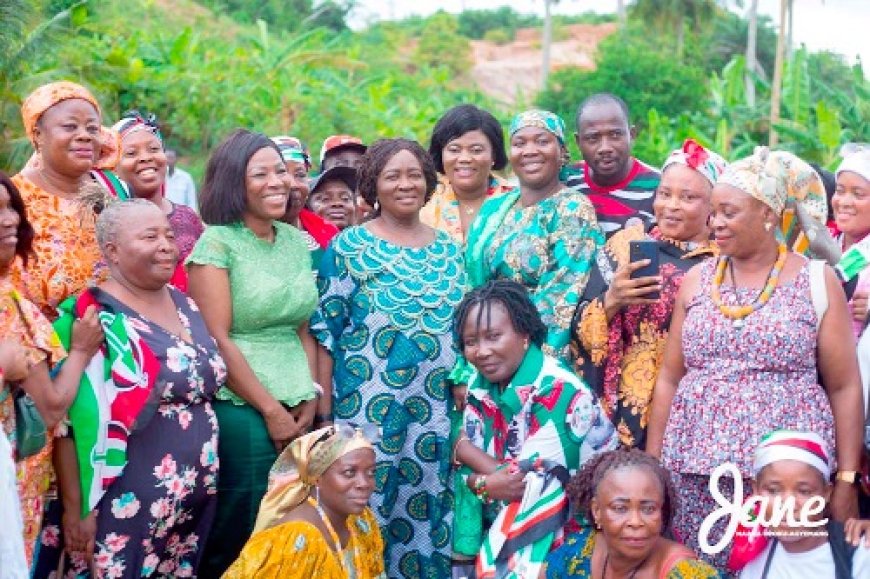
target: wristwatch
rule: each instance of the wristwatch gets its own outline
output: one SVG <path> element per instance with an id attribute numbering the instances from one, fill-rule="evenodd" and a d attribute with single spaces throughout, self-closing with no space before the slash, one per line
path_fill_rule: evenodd
<path id="1" fill-rule="evenodd" d="M 835 478 L 836 480 L 845 482 L 852 485 L 857 485 L 860 481 L 860 474 L 856 471 L 851 471 L 845 470 L 843 471 L 838 471 Z"/>

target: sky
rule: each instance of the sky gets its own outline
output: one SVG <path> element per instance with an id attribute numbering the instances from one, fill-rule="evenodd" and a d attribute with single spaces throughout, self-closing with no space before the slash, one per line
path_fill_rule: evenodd
<path id="1" fill-rule="evenodd" d="M 804 42 L 810 50 L 831 50 L 845 55 L 849 63 L 855 62 L 856 56 L 860 55 L 866 72 L 870 66 L 870 0 L 794 0 L 793 34 L 796 47 Z M 358 0 L 358 9 L 352 23 L 359 27 L 368 21 L 379 19 L 401 18 L 414 14 L 426 15 L 440 9 L 452 12 L 458 12 L 464 9 L 478 9 L 495 8 L 505 5 L 511 6 L 518 12 L 543 14 L 543 0 L 515 0 L 508 2 L 501 0 Z M 562 0 L 553 12 L 565 14 L 581 13 L 590 10 L 601 12 L 616 12 L 617 0 Z M 772 17 L 775 24 L 779 19 L 779 0 L 759 0 L 759 11 Z M 743 0 L 744 7 L 750 0 Z M 732 7 L 737 3 L 732 1 Z"/>

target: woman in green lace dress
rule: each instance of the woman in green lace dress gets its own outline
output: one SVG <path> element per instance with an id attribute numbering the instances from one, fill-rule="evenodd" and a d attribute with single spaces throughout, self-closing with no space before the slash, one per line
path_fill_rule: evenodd
<path id="1" fill-rule="evenodd" d="M 370 502 L 383 532 L 387 575 L 392 578 L 449 577 L 452 518 L 452 495 L 449 489 L 449 432 L 447 375 L 455 360 L 451 328 L 453 312 L 463 296 L 466 279 L 459 246 L 447 235 L 420 222 L 420 210 L 436 188 L 436 173 L 430 156 L 415 142 L 402 139 L 376 141 L 367 151 L 359 176 L 359 193 L 377 210 L 374 218 L 362 225 L 345 229 L 332 243 L 322 258 L 319 277 L 320 305 L 311 322 L 312 331 L 323 349 L 318 356 L 319 380 L 326 391 L 319 408 L 323 421 L 373 423 L 380 426 L 382 441 L 376 445 L 376 490 Z"/>
<path id="2" fill-rule="evenodd" d="M 228 367 L 228 385 L 219 391 L 214 406 L 220 429 L 218 452 L 221 469 L 218 485 L 218 510 L 202 560 L 200 577 L 218 577 L 235 560 L 251 533 L 262 496 L 266 491 L 269 471 L 280 450 L 294 438 L 306 432 L 314 419 L 316 391 L 311 372 L 316 348 L 308 329 L 308 320 L 317 303 L 317 292 L 311 267 L 311 254 L 300 231 L 282 222 L 290 191 L 290 178 L 277 146 L 266 136 L 239 129 L 215 150 L 208 163 L 200 204 L 202 219 L 209 225 L 187 260 L 190 294 L 197 303 Z"/>

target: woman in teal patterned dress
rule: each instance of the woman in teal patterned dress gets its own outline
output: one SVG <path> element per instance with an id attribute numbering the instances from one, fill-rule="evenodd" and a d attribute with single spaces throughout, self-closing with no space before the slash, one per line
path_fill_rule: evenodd
<path id="1" fill-rule="evenodd" d="M 573 313 L 586 284 L 597 248 L 604 243 L 604 236 L 597 224 L 594 207 L 585 195 L 564 186 L 560 180 L 560 173 L 567 155 L 564 143 L 565 126 L 561 118 L 547 111 L 532 110 L 517 115 L 510 126 L 510 161 L 520 185 L 504 196 L 486 201 L 468 234 L 466 256 L 470 283 L 474 288 L 492 279 L 511 279 L 526 287 L 548 330 L 543 351 L 571 364 L 569 348 L 570 326 Z M 462 369 L 457 369 L 456 382 L 465 383 Z"/>
<path id="2" fill-rule="evenodd" d="M 368 150 L 359 173 L 359 192 L 376 210 L 376 216 L 365 224 L 343 230 L 323 255 L 318 280 L 321 302 L 311 322 L 311 330 L 322 348 L 318 355 L 318 377 L 325 390 L 318 408 L 318 422 L 375 423 L 381 428 L 382 441 L 377 445 L 376 490 L 370 501 L 384 535 L 386 567 L 388 577 L 425 578 L 449 577 L 452 519 L 452 494 L 449 489 L 449 433 L 447 376 L 455 361 L 451 328 L 454 309 L 461 300 L 467 283 L 459 247 L 448 235 L 424 225 L 419 219 L 420 210 L 436 188 L 437 176 L 428 154 L 416 142 L 400 139 L 376 141 Z"/>

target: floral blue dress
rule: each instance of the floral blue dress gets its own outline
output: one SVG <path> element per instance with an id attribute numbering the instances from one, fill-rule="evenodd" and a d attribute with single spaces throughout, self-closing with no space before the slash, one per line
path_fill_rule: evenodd
<path id="1" fill-rule="evenodd" d="M 216 502 L 218 467 L 217 450 L 218 424 L 210 402 L 226 377 L 226 369 L 217 347 L 193 301 L 177 290 L 170 288 L 179 318 L 192 339 L 190 343 L 143 317 L 104 291 L 96 290 L 97 300 L 108 311 L 124 312 L 162 365 L 155 386 L 163 391 L 159 404 L 145 427 L 131 434 L 128 440 L 128 464 L 120 477 L 113 482 L 98 505 L 95 565 L 101 576 L 116 578 L 163 577 L 195 577 L 203 544 L 213 519 Z M 87 564 L 74 557 L 69 575 L 87 576 Z"/>
<path id="2" fill-rule="evenodd" d="M 388 577 L 426 578 L 449 577 L 453 497 L 449 487 L 449 392 L 446 378 L 455 361 L 451 328 L 454 310 L 462 298 L 467 283 L 459 246 L 444 232 L 438 232 L 434 241 L 423 248 L 399 247 L 375 236 L 364 226 L 348 228 L 333 241 L 322 258 L 318 281 L 321 302 L 310 323 L 314 336 L 334 357 L 333 406 L 336 422 L 373 423 L 380 427 L 382 439 L 376 446 L 376 490 L 370 501 L 384 536 L 386 568 Z"/>

